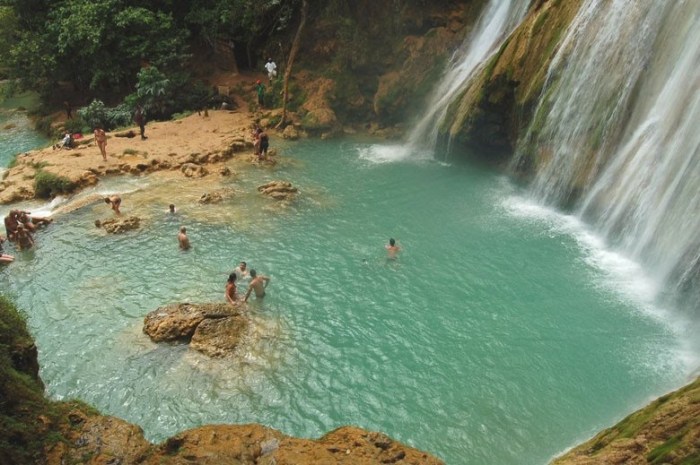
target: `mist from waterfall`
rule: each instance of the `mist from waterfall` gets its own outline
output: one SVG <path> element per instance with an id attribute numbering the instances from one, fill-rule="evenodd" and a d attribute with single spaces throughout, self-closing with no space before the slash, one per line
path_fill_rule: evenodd
<path id="1" fill-rule="evenodd" d="M 519 0 L 491 0 L 480 17 L 474 29 L 460 48 L 453 55 L 447 70 L 440 82 L 432 92 L 425 113 L 411 131 L 406 145 L 409 151 L 415 153 L 426 153 L 432 158 L 436 146 L 439 127 L 445 116 L 450 104 L 459 93 L 463 91 L 476 72 L 498 48 L 506 37 L 520 22 L 527 11 L 530 2 Z"/>
<path id="2" fill-rule="evenodd" d="M 550 67 L 540 102 L 527 134 L 520 142 L 515 164 L 522 163 L 525 157 L 536 157 L 537 170 L 531 189 L 533 197 L 546 204 L 573 206 L 578 215 L 602 234 L 613 248 L 644 265 L 652 276 L 675 298 L 682 297 L 696 312 L 700 301 L 700 127 L 700 3 L 691 1 L 661 2 L 650 0 L 585 0 Z"/>

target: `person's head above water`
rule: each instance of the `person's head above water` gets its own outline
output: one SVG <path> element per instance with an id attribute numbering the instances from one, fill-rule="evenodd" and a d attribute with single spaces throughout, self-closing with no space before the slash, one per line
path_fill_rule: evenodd
<path id="1" fill-rule="evenodd" d="M 186 228 L 185 226 L 181 226 L 180 228 L 180 232 L 182 233 L 186 233 Z"/>
<path id="2" fill-rule="evenodd" d="M 241 261 L 239 265 L 239 266 L 241 270 L 245 270 L 247 266 L 246 262 L 245 261 Z"/>
<path id="3" fill-rule="evenodd" d="M 250 276 L 253 278 L 255 278 L 257 274 L 256 270 L 255 269 L 251 269 L 250 272 Z"/>
<path id="4" fill-rule="evenodd" d="M 390 238 L 389 241 L 390 246 L 394 246 L 395 244 L 395 240 L 394 238 Z"/>
<path id="5" fill-rule="evenodd" d="M 234 283 L 236 280 L 236 275 L 235 273 L 231 273 L 228 278 L 228 282 L 230 283 Z"/>
<path id="6" fill-rule="evenodd" d="M 175 206 L 174 204 L 170 204 L 169 207 L 170 212 L 173 213 L 175 212 Z"/>

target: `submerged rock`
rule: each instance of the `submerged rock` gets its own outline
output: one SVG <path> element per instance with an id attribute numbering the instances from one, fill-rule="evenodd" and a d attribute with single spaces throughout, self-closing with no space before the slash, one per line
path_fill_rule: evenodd
<path id="1" fill-rule="evenodd" d="M 234 190 L 230 188 L 221 188 L 223 189 L 218 189 L 209 193 L 203 193 L 198 202 L 201 204 L 212 204 L 219 203 L 224 200 L 233 196 L 234 194 Z"/>
<path id="2" fill-rule="evenodd" d="M 298 189 L 289 182 L 285 181 L 272 181 L 257 188 L 262 194 L 277 200 L 291 200 L 295 198 L 298 193 Z"/>
<path id="3" fill-rule="evenodd" d="M 133 216 L 127 217 L 117 217 L 104 220 L 95 220 L 95 226 L 99 228 L 101 227 L 107 232 L 111 234 L 120 234 L 132 230 L 140 228 L 140 218 Z"/>

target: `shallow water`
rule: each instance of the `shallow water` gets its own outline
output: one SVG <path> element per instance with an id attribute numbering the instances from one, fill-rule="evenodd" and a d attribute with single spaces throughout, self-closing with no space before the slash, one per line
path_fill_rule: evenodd
<path id="1" fill-rule="evenodd" d="M 697 364 L 698 351 L 673 310 L 657 308 L 644 294 L 653 284 L 636 265 L 617 255 L 573 219 L 533 205 L 507 180 L 477 168 L 416 160 L 404 150 L 360 141 L 308 141 L 280 147 L 284 160 L 274 169 L 233 166 L 237 174 L 221 182 L 206 180 L 196 184 L 166 177 L 108 179 L 92 192 L 42 207 L 44 211 L 64 211 L 49 228 L 39 233 L 35 250 L 18 253 L 16 262 L 0 271 L 0 282 L 26 311 L 40 350 L 41 373 L 50 395 L 55 399 L 81 398 L 103 411 L 142 425 L 148 438 L 157 442 L 179 431 L 204 424 L 258 422 L 295 436 L 316 437 L 346 423 L 384 432 L 398 440 L 437 455 L 450 464 L 539 464 L 683 381 Z M 227 275 L 241 259 L 272 279 L 265 301 L 251 304 L 254 327 L 234 359 L 212 361 L 181 346 L 152 344 L 141 331 L 144 316 L 159 306 L 180 301 L 221 301 Z M 145 218 L 140 232 L 108 237 L 94 227 L 93 220 L 110 216 L 99 196 L 121 191 L 123 212 Z M 284 208 L 258 196 L 255 187 L 271 179 L 288 179 L 301 189 L 299 201 Z M 234 187 L 235 196 L 221 205 L 198 205 L 198 195 L 222 186 Z M 185 224 L 194 248 L 188 252 L 178 251 L 176 233 Z M 387 261 L 383 247 L 391 236 L 403 247 L 397 260 Z M 171 201 L 179 207 L 175 218 L 165 213 Z M 71 201 L 83 206 L 71 211 Z"/>

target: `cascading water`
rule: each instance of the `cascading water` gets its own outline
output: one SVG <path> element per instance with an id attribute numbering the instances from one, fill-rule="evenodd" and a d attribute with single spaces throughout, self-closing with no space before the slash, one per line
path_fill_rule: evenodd
<path id="1" fill-rule="evenodd" d="M 467 39 L 461 49 L 461 53 L 456 53 L 449 68 L 440 83 L 434 90 L 426 113 L 416 125 L 410 135 L 407 145 L 414 150 L 433 150 L 436 146 L 439 126 L 445 116 L 449 105 L 458 93 L 462 91 L 472 78 L 475 72 L 500 45 L 506 36 L 519 24 L 527 10 L 529 2 L 513 0 L 504 1 L 492 0 L 486 8 L 473 32 Z"/>
<path id="2" fill-rule="evenodd" d="M 588 0 L 583 4 L 553 62 L 532 124 L 522 141 L 515 162 L 520 163 L 524 157 L 533 156 L 539 161 L 531 191 L 539 201 L 550 204 L 576 206 L 577 214 L 593 225 L 621 252 L 644 265 L 650 274 L 676 297 L 690 298 L 691 308 L 699 308 L 700 243 L 697 233 L 700 226 L 700 116 L 700 3 L 687 1 L 658 3 L 652 0 Z"/>
<path id="3" fill-rule="evenodd" d="M 521 21 L 528 9 L 529 1 L 513 0 L 491 0 L 481 16 L 476 26 L 460 48 L 454 54 L 448 68 L 440 82 L 432 92 L 426 112 L 410 132 L 406 144 L 393 146 L 374 146 L 361 155 L 375 162 L 388 162 L 408 158 L 434 158 L 439 126 L 444 118 L 450 104 L 465 87 L 490 55 L 495 52 L 506 37 Z"/>

